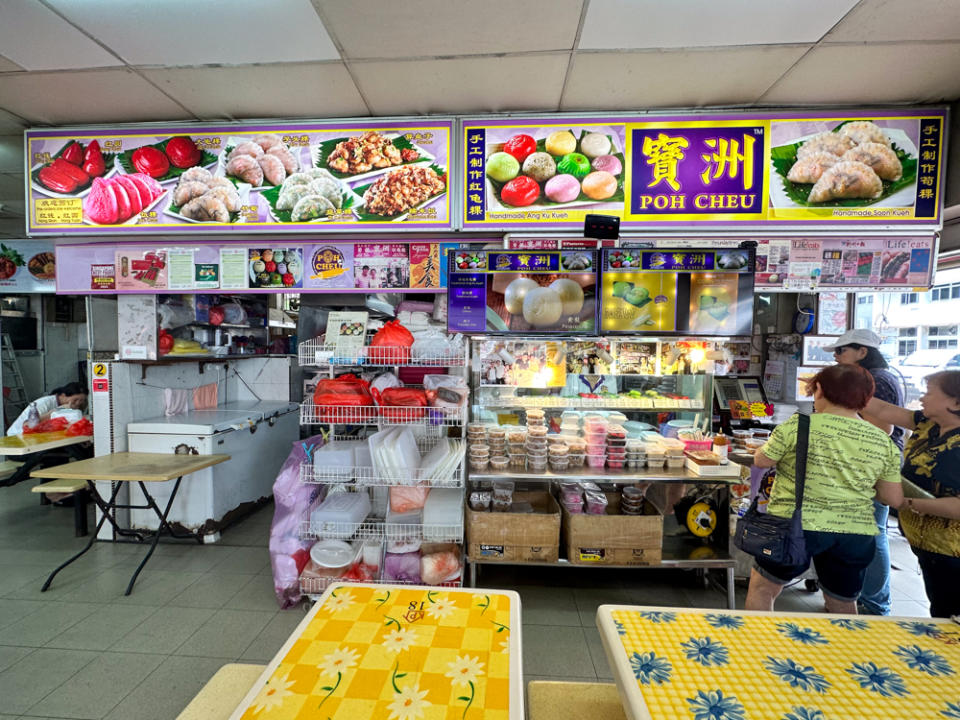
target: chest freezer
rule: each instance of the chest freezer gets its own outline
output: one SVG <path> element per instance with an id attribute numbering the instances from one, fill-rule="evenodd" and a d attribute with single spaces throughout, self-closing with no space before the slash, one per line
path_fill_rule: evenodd
<path id="1" fill-rule="evenodd" d="M 228 461 L 183 477 L 177 496 L 168 516 L 168 521 L 193 531 L 202 530 L 212 543 L 219 538 L 219 529 L 231 519 L 227 515 L 244 505 L 270 496 L 274 479 L 289 453 L 291 444 L 299 438 L 298 405 L 286 402 L 237 402 L 212 410 L 198 410 L 174 416 L 143 420 L 127 424 L 128 445 L 130 452 L 172 453 L 201 455 L 226 454 L 232 458 Z M 159 523 L 155 514 L 148 510 L 130 510 L 131 527 L 155 529 Z M 163 483 L 151 483 L 149 490 L 162 510 L 167 505 L 175 480 Z M 132 484 L 129 491 L 132 504 L 144 504 L 145 500 L 138 485 Z"/>

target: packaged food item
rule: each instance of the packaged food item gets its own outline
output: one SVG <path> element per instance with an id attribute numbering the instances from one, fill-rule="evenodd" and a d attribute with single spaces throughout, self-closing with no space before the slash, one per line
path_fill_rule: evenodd
<path id="1" fill-rule="evenodd" d="M 390 501 L 390 508 L 393 513 L 400 513 L 400 514 L 422 509 L 430 491 L 430 487 L 418 486 L 394 486 L 389 489 Z"/>
<path id="2" fill-rule="evenodd" d="M 510 513 L 534 514 L 534 509 L 532 504 L 528 502 L 513 502 L 511 506 Z"/>
<path id="3" fill-rule="evenodd" d="M 690 460 L 698 465 L 720 465 L 722 462 L 722 458 L 715 453 L 703 451 L 695 451 L 693 452 L 687 452 L 686 457 L 690 458 Z"/>
<path id="4" fill-rule="evenodd" d="M 420 572 L 420 566 L 421 554 L 419 550 L 414 552 L 396 553 L 387 552 L 384 557 L 383 582 L 395 582 L 415 584 L 421 584 L 422 580 Z"/>
<path id="5" fill-rule="evenodd" d="M 547 429 L 544 425 L 536 426 L 532 426 L 528 425 L 527 432 L 528 430 L 528 442 L 530 438 L 546 438 L 547 433 Z"/>
<path id="6" fill-rule="evenodd" d="M 685 465 L 685 458 L 683 457 L 668 456 L 666 459 L 666 467 L 669 469 L 682 469 Z"/>
<path id="7" fill-rule="evenodd" d="M 531 459 L 528 455 L 527 464 L 527 470 L 531 472 L 541 472 L 545 471 L 547 463 L 547 459 Z"/>
<path id="8" fill-rule="evenodd" d="M 616 424 L 608 424 L 606 433 L 608 440 L 614 439 L 626 441 L 627 435 L 626 429 L 622 425 Z"/>
<path id="9" fill-rule="evenodd" d="M 627 485 L 622 488 L 621 492 L 624 499 L 628 501 L 637 502 L 643 502 L 645 495 L 645 490 L 639 487 Z"/>
<path id="10" fill-rule="evenodd" d="M 517 469 L 524 469 L 526 462 L 526 453 L 511 453 L 508 455 L 509 463 L 509 467 Z"/>
<path id="11" fill-rule="evenodd" d="M 420 575 L 423 583 L 427 585 L 437 585 L 454 580 L 460 576 L 462 569 L 459 553 L 452 550 L 448 550 L 434 553 L 423 554 L 420 559 Z"/>
<path id="12" fill-rule="evenodd" d="M 526 441 L 527 435 L 527 431 L 524 429 L 512 429 L 507 432 L 507 440 L 512 445 L 521 445 Z"/>
<path id="13" fill-rule="evenodd" d="M 489 457 L 477 458 L 471 457 L 469 463 L 471 470 L 482 472 L 487 470 L 489 465 Z"/>
<path id="14" fill-rule="evenodd" d="M 548 453 L 551 458 L 556 458 L 561 457 L 565 458 L 568 454 L 568 447 L 564 444 L 556 443 L 548 446 Z"/>
<path id="15" fill-rule="evenodd" d="M 494 498 L 492 502 L 492 510 L 495 512 L 511 512 L 512 502 L 511 500 L 500 499 Z"/>
<path id="16" fill-rule="evenodd" d="M 490 509 L 492 498 L 492 493 L 488 491 L 475 491 L 470 493 L 469 500 L 469 504 L 472 510 L 477 511 L 487 511 Z"/>
<path id="17" fill-rule="evenodd" d="M 596 454 L 588 452 L 585 456 L 586 458 L 587 464 L 590 468 L 597 469 L 602 469 L 606 463 L 606 457 L 605 453 Z"/>
<path id="18" fill-rule="evenodd" d="M 601 515 L 606 513 L 608 502 L 606 497 L 603 493 L 591 491 L 584 493 L 585 507 L 587 514 L 592 514 Z"/>
<path id="19" fill-rule="evenodd" d="M 585 492 L 602 492 L 600 487 L 596 483 L 589 481 L 583 481 L 579 483 L 581 489 Z"/>
<path id="20" fill-rule="evenodd" d="M 543 425 L 545 421 L 545 414 L 543 410 L 539 409 L 526 409 L 526 421 L 528 426 L 539 425 Z"/>
<path id="21" fill-rule="evenodd" d="M 585 453 L 571 453 L 567 456 L 569 464 L 568 468 L 581 468 L 584 466 L 586 459 Z"/>
<path id="22" fill-rule="evenodd" d="M 600 416 L 594 415 L 584 417 L 584 429 L 587 434 L 601 433 L 606 434 L 608 423 L 606 419 Z"/>
<path id="23" fill-rule="evenodd" d="M 515 482 L 504 480 L 497 480 L 492 485 L 494 499 L 500 499 L 511 500 L 515 489 Z"/>
<path id="24" fill-rule="evenodd" d="M 490 441 L 505 441 L 507 437 L 507 432 L 504 428 L 497 426 L 487 429 L 487 436 Z"/>
<path id="25" fill-rule="evenodd" d="M 495 471 L 503 471 L 507 469 L 509 465 L 509 461 L 508 457 L 504 456 L 495 456 L 490 458 L 490 468 Z"/>
<path id="26" fill-rule="evenodd" d="M 625 464 L 625 460 L 621 458 L 608 458 L 606 463 L 608 468 L 616 470 L 622 470 Z"/>
<path id="27" fill-rule="evenodd" d="M 684 442 L 676 438 L 665 438 L 661 441 L 661 445 L 665 448 L 667 456 L 676 457 L 682 457 L 686 449 Z"/>
<path id="28" fill-rule="evenodd" d="M 475 444 L 471 446 L 469 451 L 471 456 L 480 457 L 487 457 L 490 453 L 490 449 L 489 445 L 485 444 Z"/>
<path id="29" fill-rule="evenodd" d="M 560 472 L 568 470 L 569 465 L 569 461 L 567 457 L 557 458 L 552 457 L 549 459 L 549 463 L 551 470 Z"/>

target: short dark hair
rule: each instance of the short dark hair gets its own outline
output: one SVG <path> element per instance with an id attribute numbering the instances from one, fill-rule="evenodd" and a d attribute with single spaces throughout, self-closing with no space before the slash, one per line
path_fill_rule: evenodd
<path id="1" fill-rule="evenodd" d="M 927 384 L 935 384 L 941 392 L 960 403 L 960 371 L 945 370 L 931 374 L 925 378 Z M 951 411 L 954 415 L 960 416 L 960 411 Z"/>
<path id="2" fill-rule="evenodd" d="M 854 343 L 849 343 L 846 347 L 857 349 L 863 348 L 867 350 L 865 357 L 857 361 L 857 364 L 868 370 L 885 369 L 889 367 L 887 361 L 876 347 L 862 345 Z"/>
<path id="3" fill-rule="evenodd" d="M 875 382 L 869 371 L 859 365 L 845 365 L 840 364 L 827 367 L 817 373 L 809 382 L 811 392 L 814 385 L 818 385 L 825 398 L 831 403 L 845 408 L 859 411 L 863 409 L 873 396 L 875 389 Z"/>
<path id="4" fill-rule="evenodd" d="M 54 389 L 50 393 L 55 396 L 60 395 L 72 396 L 80 394 L 87 395 L 89 394 L 87 388 L 82 384 L 78 382 L 72 382 Z"/>

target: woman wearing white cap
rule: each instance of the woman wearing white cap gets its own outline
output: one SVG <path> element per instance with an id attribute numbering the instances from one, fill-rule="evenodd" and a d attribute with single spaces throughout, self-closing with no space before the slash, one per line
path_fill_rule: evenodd
<path id="1" fill-rule="evenodd" d="M 824 346 L 824 350 L 832 350 L 838 364 L 857 364 L 870 372 L 874 379 L 875 387 L 874 397 L 892 405 L 901 406 L 905 403 L 902 385 L 879 351 L 881 340 L 877 334 L 867 329 L 853 329 L 839 337 L 832 345 Z M 867 570 L 858 604 L 859 611 L 864 614 L 889 615 L 891 611 L 890 582 L 890 558 L 887 534 L 888 506 L 874 501 L 874 512 L 879 531 L 874 558 Z M 887 423 L 863 410 L 861 417 L 888 433 L 899 450 L 903 452 L 904 434 L 903 428 Z"/>

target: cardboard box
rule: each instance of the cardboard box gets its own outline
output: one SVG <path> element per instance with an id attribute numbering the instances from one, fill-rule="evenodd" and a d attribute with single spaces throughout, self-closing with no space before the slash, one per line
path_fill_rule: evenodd
<path id="1" fill-rule="evenodd" d="M 581 514 L 572 514 L 563 508 L 563 541 L 566 548 L 567 558 L 572 564 L 585 565 L 589 564 L 630 565 L 659 565 L 662 557 L 663 515 L 649 502 L 645 502 L 645 511 L 652 514 L 637 516 L 620 515 L 619 495 L 615 493 L 605 493 L 608 500 L 607 513 L 603 515 Z"/>
<path id="2" fill-rule="evenodd" d="M 467 507 L 466 512 L 468 554 L 471 560 L 481 560 L 489 562 L 557 562 L 559 556 L 560 528 L 561 522 L 559 505 L 548 492 L 514 492 L 514 502 L 530 501 L 537 513 L 476 512 Z"/>

